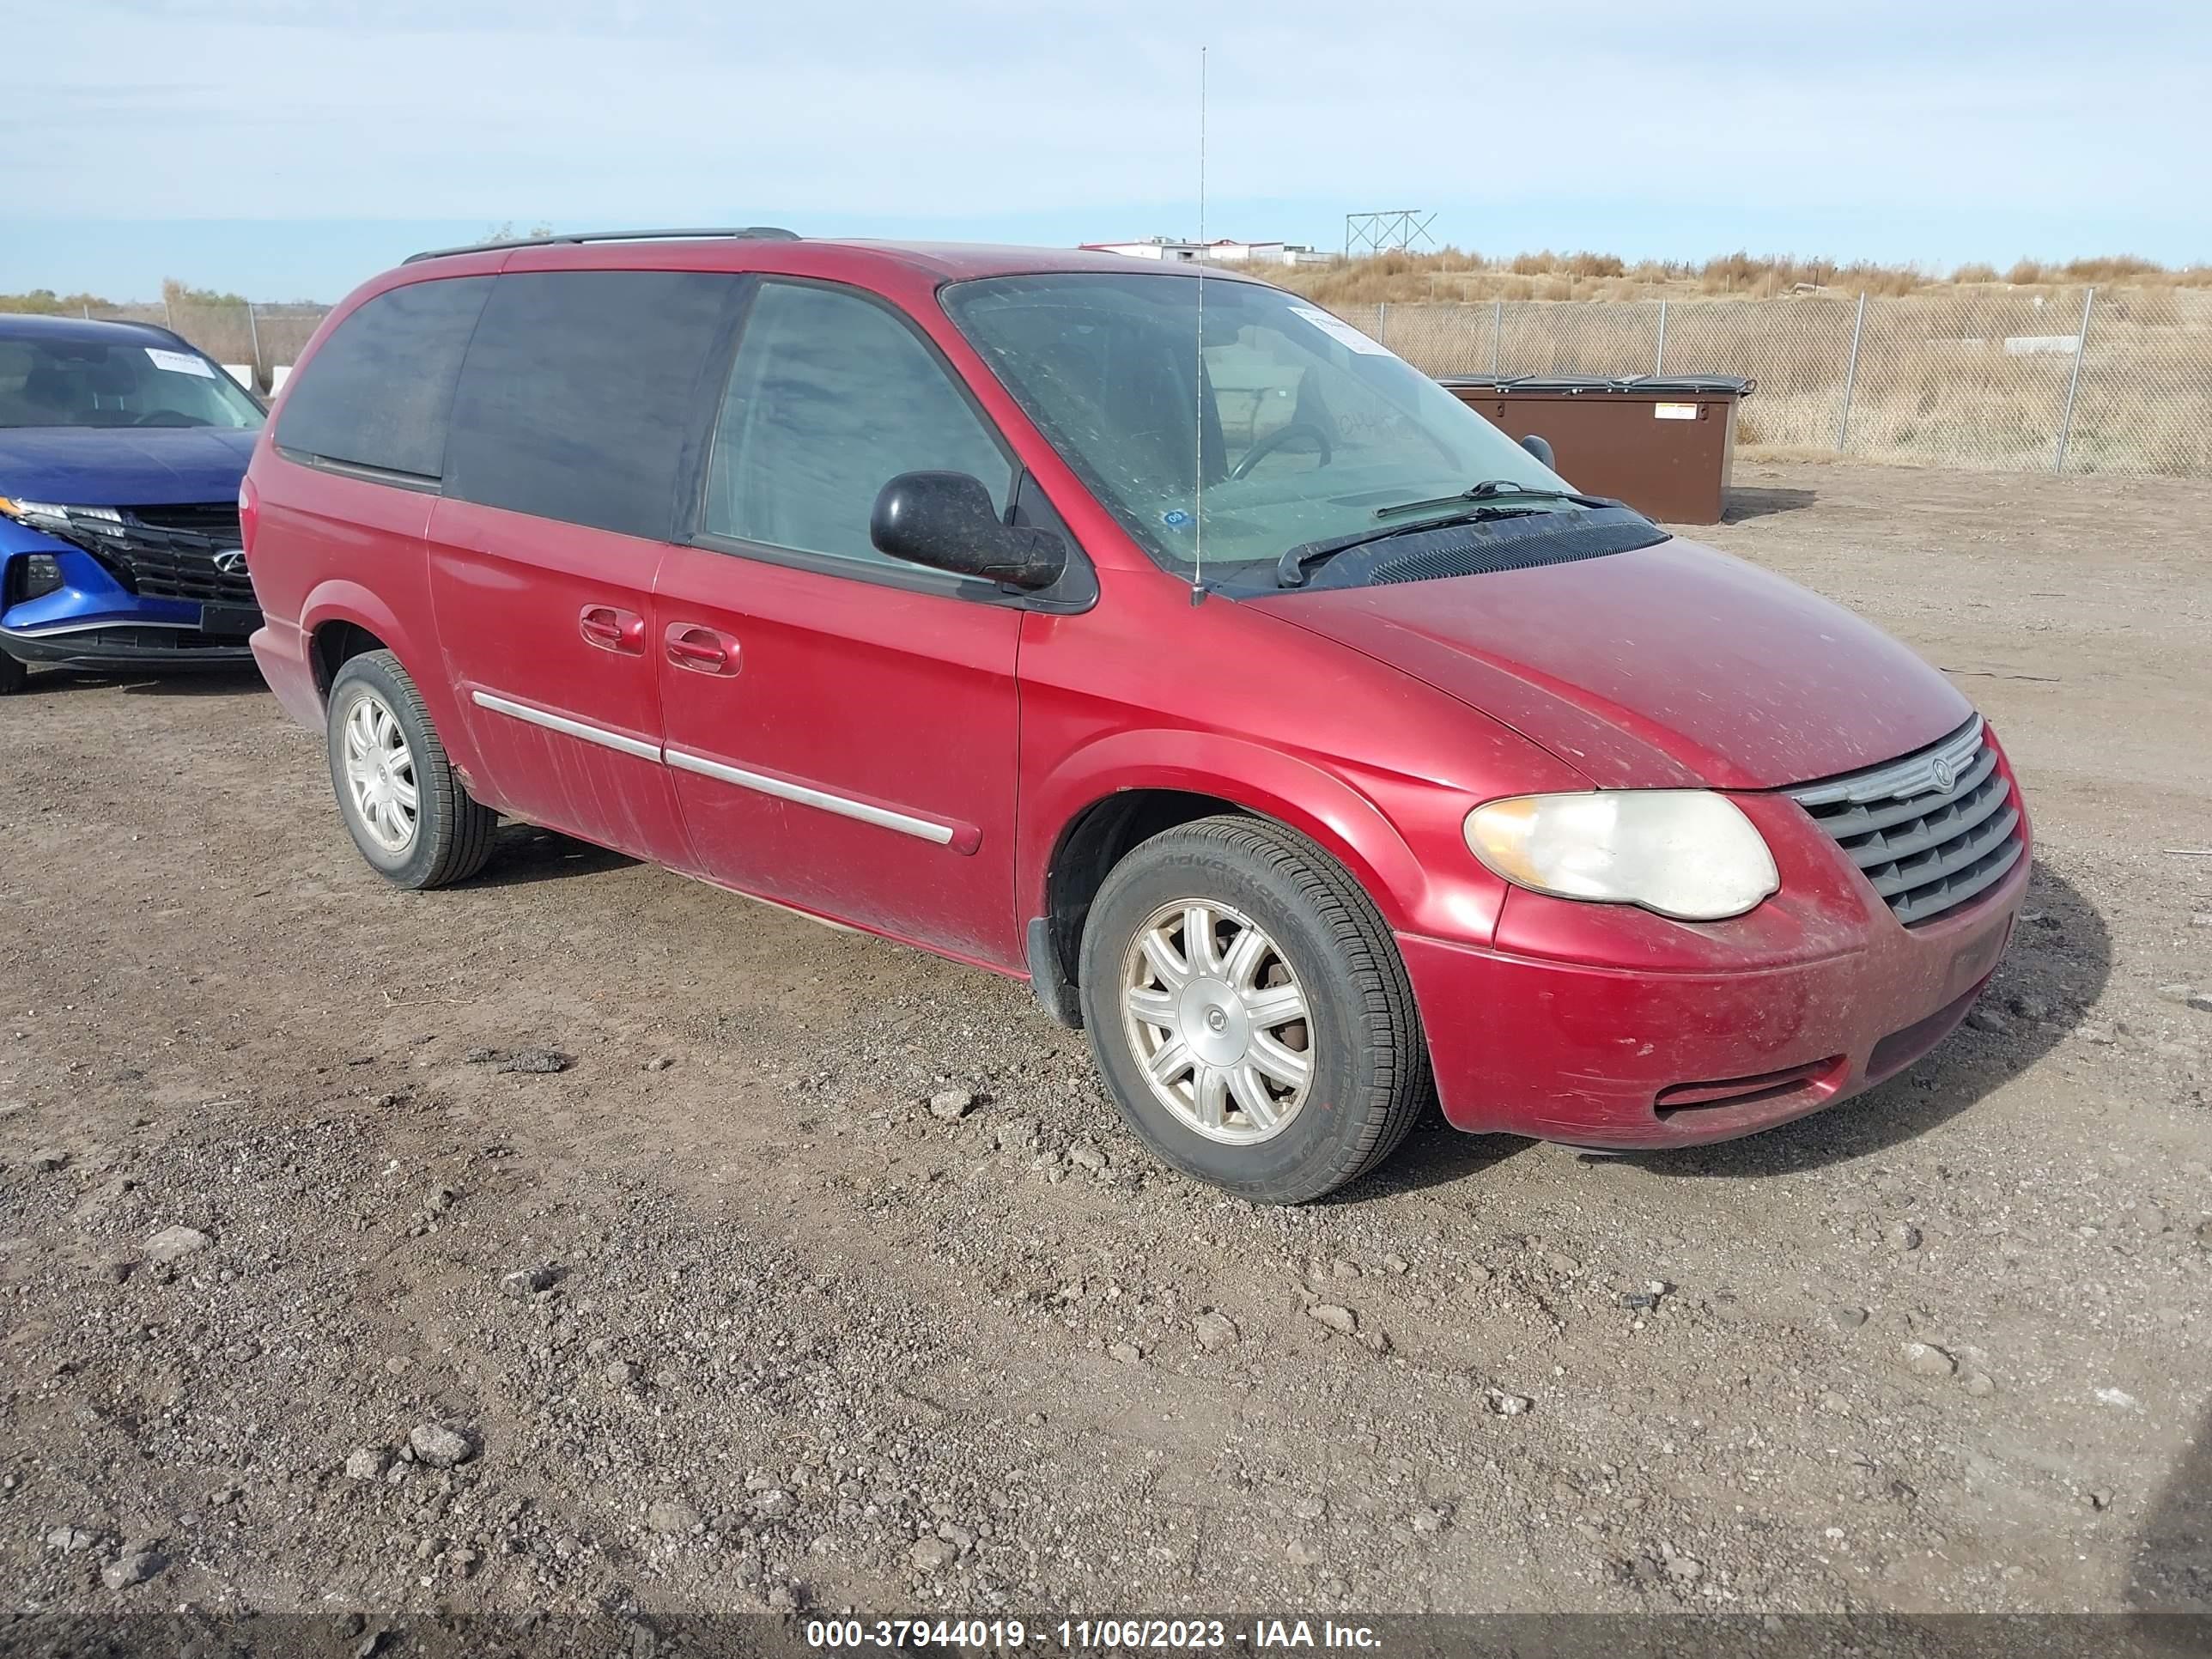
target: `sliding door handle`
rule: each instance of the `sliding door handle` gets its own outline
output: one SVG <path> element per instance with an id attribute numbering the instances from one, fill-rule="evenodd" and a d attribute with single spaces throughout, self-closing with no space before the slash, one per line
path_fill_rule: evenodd
<path id="1" fill-rule="evenodd" d="M 584 607 L 579 616 L 579 632 L 586 642 L 597 647 L 622 654 L 643 655 L 646 621 L 640 614 L 611 605 L 595 604 Z"/>

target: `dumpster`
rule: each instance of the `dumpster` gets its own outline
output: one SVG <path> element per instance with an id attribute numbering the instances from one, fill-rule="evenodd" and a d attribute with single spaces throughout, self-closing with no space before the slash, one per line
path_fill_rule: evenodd
<path id="1" fill-rule="evenodd" d="M 1681 523 L 1713 523 L 1723 517 L 1729 485 L 1738 404 L 1754 387 L 1752 379 L 1730 376 L 1645 376 L 1625 378 L 1470 375 L 1442 378 L 1441 384 L 1516 440 L 1536 434 L 1549 442 L 1557 458 L 1556 471 L 1578 489 L 1619 499 L 1655 520 Z"/>

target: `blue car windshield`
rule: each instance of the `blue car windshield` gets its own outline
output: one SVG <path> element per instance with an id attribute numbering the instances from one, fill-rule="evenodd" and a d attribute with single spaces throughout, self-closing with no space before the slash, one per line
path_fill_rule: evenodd
<path id="1" fill-rule="evenodd" d="M 156 344 L 0 337 L 0 428 L 258 428 L 265 419 L 260 407 L 221 368 L 195 351 Z"/>

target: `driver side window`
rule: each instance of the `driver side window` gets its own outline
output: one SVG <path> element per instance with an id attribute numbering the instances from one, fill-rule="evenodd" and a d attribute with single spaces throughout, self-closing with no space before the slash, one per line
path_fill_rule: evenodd
<path id="1" fill-rule="evenodd" d="M 892 477 L 908 471 L 945 469 L 980 478 L 1003 517 L 1016 476 L 1010 459 L 941 363 L 908 325 L 878 302 L 823 286 L 765 281 L 751 303 L 719 418 L 702 523 L 709 534 L 878 565 L 892 563 L 870 541 L 867 525 L 877 494 Z"/>

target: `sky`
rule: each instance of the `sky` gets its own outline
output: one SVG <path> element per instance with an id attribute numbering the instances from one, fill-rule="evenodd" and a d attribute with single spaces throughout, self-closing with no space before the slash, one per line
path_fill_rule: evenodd
<path id="1" fill-rule="evenodd" d="M 1346 212 L 1419 206 L 1437 240 L 1497 254 L 1548 247 L 1692 259 L 1740 249 L 1926 264 L 2133 252 L 2170 264 L 2212 262 L 2212 3 L 2129 0 L 2043 12 L 2014 0 L 1860 0 L 1841 8 L 1753 0 L 1126 0 L 1095 9 L 1016 0 L 691 5 L 645 0 L 0 0 L 12 89 L 0 106 L 0 293 L 34 288 L 150 298 L 166 276 L 268 301 L 332 299 L 416 248 L 476 240 L 501 224 L 562 228 L 774 222 L 803 233 L 1065 244 L 1199 232 L 1200 46 L 1206 47 L 1205 233 L 1341 247 Z"/>

